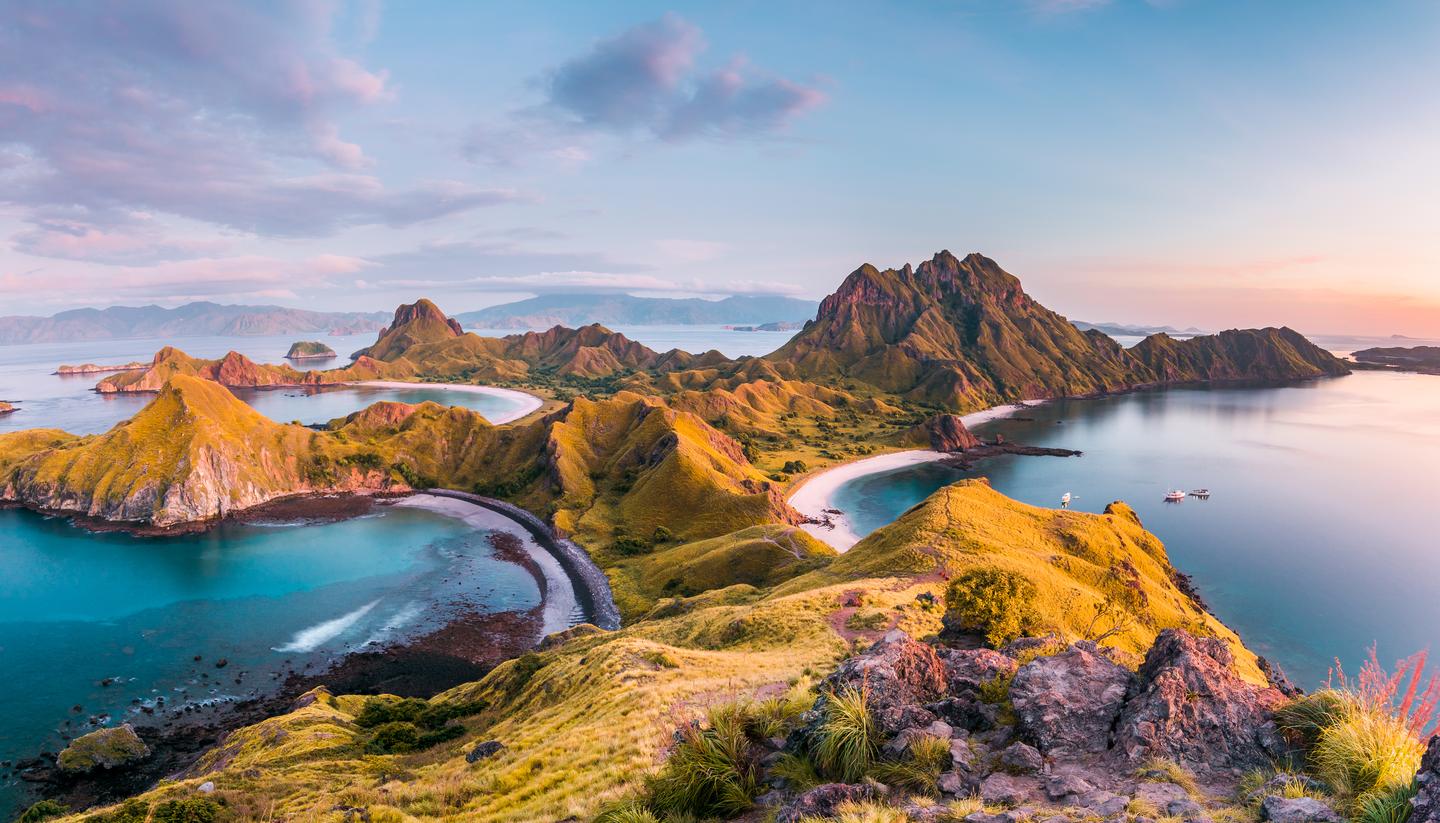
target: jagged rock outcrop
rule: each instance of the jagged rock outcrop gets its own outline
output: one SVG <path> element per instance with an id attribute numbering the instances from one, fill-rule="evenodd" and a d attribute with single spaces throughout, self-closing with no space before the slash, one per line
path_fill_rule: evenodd
<path id="1" fill-rule="evenodd" d="M 1418 791 L 1412 801 L 1412 813 L 1409 823 L 1440 823 L 1440 735 L 1430 738 L 1416 778 Z"/>
<path id="2" fill-rule="evenodd" d="M 355 357 L 367 356 L 384 361 L 393 360 L 403 356 L 405 352 L 416 345 L 439 342 L 459 337 L 465 333 L 458 322 L 446 316 L 432 301 L 423 298 L 412 304 L 403 304 L 396 309 L 391 324 L 379 333 L 376 343 L 355 353 Z"/>
<path id="3" fill-rule="evenodd" d="M 1132 678 L 1128 670 L 1114 662 L 1093 644 L 1081 642 L 1056 655 L 1037 658 L 1016 671 L 1010 690 L 1019 734 L 1047 755 L 1054 755 L 1102 752 L 1109 748 L 1111 731 L 1124 703 Z"/>
<path id="4" fill-rule="evenodd" d="M 951 414 L 934 415 L 905 434 L 905 442 L 924 446 L 934 451 L 947 452 L 960 452 L 982 445 L 982 441 L 968 430 L 960 416 Z"/>
<path id="5" fill-rule="evenodd" d="M 1260 769 L 1286 754 L 1287 750 L 1273 719 L 1273 711 L 1287 700 L 1278 689 L 1258 687 L 1242 680 L 1235 672 L 1233 654 L 1223 642 L 1213 638 L 1197 638 L 1178 629 L 1161 632 L 1141 668 L 1115 730 L 1115 745 L 1130 758 L 1162 757 L 1184 762 L 1195 768 L 1222 769 Z"/>
<path id="6" fill-rule="evenodd" d="M 879 726 L 892 736 L 912 727 L 923 727 L 937 719 L 923 705 L 942 698 L 946 688 L 946 669 L 931 646 L 916 641 L 903 631 L 893 629 L 861 655 L 847 659 L 825 681 L 822 691 L 837 692 L 848 690 L 862 691 L 868 695 L 868 705 Z"/>

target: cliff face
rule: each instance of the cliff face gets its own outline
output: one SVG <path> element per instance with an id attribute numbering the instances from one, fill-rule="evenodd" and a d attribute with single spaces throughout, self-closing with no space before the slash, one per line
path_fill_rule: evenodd
<path id="1" fill-rule="evenodd" d="M 1018 280 L 988 258 L 974 253 L 962 259 L 943 251 L 919 266 L 881 271 L 867 264 L 856 270 L 822 304 L 815 320 L 788 344 L 766 358 L 781 374 L 802 379 L 847 378 L 911 400 L 962 410 L 1021 400 L 1112 391 L 1156 383 L 1256 380 L 1289 380 L 1348 373 L 1345 364 L 1289 329 L 1233 331 L 1179 342 L 1160 333 L 1128 351 L 1099 331 L 1081 331 L 1025 294 Z"/>
<path id="2" fill-rule="evenodd" d="M 75 513 L 90 517 L 164 527 L 212 519 L 287 495 L 325 488 L 361 489 L 388 485 L 388 477 L 357 472 L 317 484 L 309 470 L 316 433 L 302 427 L 273 423 L 216 383 L 177 373 L 162 386 L 157 398 L 131 419 L 100 436 L 75 440 L 39 450 L 6 466 L 0 498 L 42 509 Z"/>

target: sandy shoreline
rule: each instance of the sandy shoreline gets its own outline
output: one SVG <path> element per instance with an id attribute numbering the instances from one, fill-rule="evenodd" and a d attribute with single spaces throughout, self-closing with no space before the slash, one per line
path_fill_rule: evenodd
<path id="1" fill-rule="evenodd" d="M 542 624 L 542 636 L 569 628 L 572 622 L 571 616 L 577 612 L 578 601 L 573 581 L 553 555 L 540 546 L 522 525 L 500 513 L 460 499 L 424 494 L 399 499 L 394 505 L 420 508 L 460 520 L 479 530 L 504 531 L 517 537 L 533 563 L 540 569 L 545 581 L 541 616 Z"/>
<path id="2" fill-rule="evenodd" d="M 491 424 L 502 425 L 523 418 L 543 406 L 543 400 L 524 391 L 479 385 L 419 382 L 389 381 L 357 381 L 345 385 L 398 389 L 413 389 L 420 388 L 488 395 L 518 402 L 516 409 L 494 415 L 482 414 Z"/>
<path id="3" fill-rule="evenodd" d="M 889 453 L 845 463 L 820 472 L 807 479 L 788 499 L 790 506 L 808 517 L 821 520 L 828 518 L 833 527 L 810 523 L 801 526 L 810 534 L 841 552 L 846 551 L 861 539 L 851 526 L 844 514 L 826 513 L 836 510 L 833 499 L 835 492 L 846 483 L 861 477 L 946 458 L 949 453 L 917 449 Z M 968 429 L 990 421 L 1007 417 L 1045 401 L 1028 401 L 1023 403 L 1001 405 L 962 416 L 962 421 Z"/>

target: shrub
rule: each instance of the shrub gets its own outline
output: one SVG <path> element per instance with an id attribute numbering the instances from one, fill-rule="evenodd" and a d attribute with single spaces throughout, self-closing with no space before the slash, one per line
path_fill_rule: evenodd
<path id="1" fill-rule="evenodd" d="M 819 785 L 823 782 L 814 765 L 808 757 L 787 752 L 780 755 L 770 770 L 770 776 L 785 780 L 785 786 L 788 790 L 798 793 L 802 793 Z"/>
<path id="2" fill-rule="evenodd" d="M 145 823 L 150 817 L 150 804 L 136 798 L 131 798 L 123 802 L 120 807 L 109 813 L 99 817 L 100 823 Z"/>
<path id="3" fill-rule="evenodd" d="M 167 801 L 156 806 L 151 819 L 152 823 L 213 823 L 219 817 L 222 807 L 214 801 L 201 797 L 193 797 L 183 799 Z"/>
<path id="4" fill-rule="evenodd" d="M 387 723 L 400 722 L 411 723 L 423 729 L 437 730 L 453 719 L 472 715 L 484 710 L 488 705 L 485 701 L 432 703 L 426 700 L 415 698 L 406 698 L 397 700 L 377 697 L 368 699 L 355 719 L 356 724 L 362 728 L 374 728 Z"/>
<path id="5" fill-rule="evenodd" d="M 679 729 L 679 740 L 659 773 L 648 781 L 652 808 L 663 814 L 691 814 L 701 817 L 733 817 L 749 809 L 759 787 L 760 771 L 759 754 L 746 733 L 745 713 L 740 706 L 730 705 L 712 709 L 704 726 L 697 723 L 686 724 Z"/>
<path id="6" fill-rule="evenodd" d="M 68 807 L 53 800 L 45 799 L 37 802 L 24 811 L 17 819 L 17 823 L 37 823 L 50 818 L 62 816 L 68 813 Z"/>
<path id="7" fill-rule="evenodd" d="M 868 689 L 844 689 L 830 694 L 824 705 L 824 716 L 818 730 L 818 739 L 814 753 L 821 772 L 844 782 L 857 782 L 871 768 L 878 752 L 880 732 L 868 708 Z"/>
<path id="8" fill-rule="evenodd" d="M 421 732 L 412 722 L 395 721 L 381 724 L 375 728 L 365 746 L 365 752 L 373 754 L 398 754 L 416 751 L 419 747 Z"/>
<path id="9" fill-rule="evenodd" d="M 980 634 L 990 644 L 997 647 L 1034 631 L 1039 621 L 1035 605 L 1037 590 L 1029 580 L 1017 573 L 997 568 L 977 568 L 966 571 L 952 582 L 946 592 L 946 612 L 943 620 L 946 630 L 953 633 Z"/>
<path id="10" fill-rule="evenodd" d="M 1405 725 L 1385 713 L 1357 705 L 1340 720 L 1323 730 L 1310 756 L 1310 762 L 1317 776 L 1342 797 L 1363 805 L 1373 793 L 1385 793 L 1409 782 L 1416 773 L 1424 747 Z"/>
<path id="11" fill-rule="evenodd" d="M 671 530 L 664 526 L 657 526 L 654 531 L 652 537 L 652 543 L 657 544 L 668 542 L 673 539 L 673 534 Z"/>

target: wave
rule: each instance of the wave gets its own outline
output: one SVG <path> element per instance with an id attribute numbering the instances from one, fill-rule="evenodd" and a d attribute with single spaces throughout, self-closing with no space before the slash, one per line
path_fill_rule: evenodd
<path id="1" fill-rule="evenodd" d="M 333 639 L 355 624 L 379 604 L 378 599 L 338 618 L 322 622 L 297 632 L 289 644 L 273 649 L 279 652 L 312 652 L 321 645 Z"/>
<path id="2" fill-rule="evenodd" d="M 382 645 L 395 631 L 409 624 L 422 614 L 423 608 L 419 602 L 411 601 L 400 609 L 362 643 L 360 644 L 361 648 L 373 644 Z"/>

